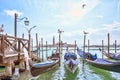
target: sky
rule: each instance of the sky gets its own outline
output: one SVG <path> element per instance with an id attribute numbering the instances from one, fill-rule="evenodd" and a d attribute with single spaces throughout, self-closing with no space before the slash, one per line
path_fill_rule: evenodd
<path id="1" fill-rule="evenodd" d="M 110 43 L 113 44 L 117 39 L 117 44 L 120 44 L 120 36 L 119 38 L 120 32 L 120 0 L 0 0 L 0 25 L 4 24 L 4 30 L 3 34 L 7 34 L 6 33 L 12 36 L 14 36 L 14 14 L 17 13 L 18 15 L 18 19 L 22 19 L 20 18 L 26 17 L 28 18 L 30 22 L 29 26 L 25 26 L 24 24 L 24 20 L 20 21 L 17 21 L 17 35 L 18 37 L 22 37 L 23 32 L 25 36 L 25 38 L 28 38 L 28 34 L 26 29 L 23 27 L 27 27 L 29 29 L 34 26 L 37 26 L 31 30 L 31 36 L 33 39 L 35 45 L 36 38 L 35 35 L 38 32 L 39 40 L 43 37 L 44 45 L 47 40 L 48 44 L 52 43 L 53 35 L 55 38 L 56 42 L 58 42 L 58 29 L 59 29 L 65 32 L 61 33 L 61 41 L 69 43 L 74 44 L 75 40 L 77 41 L 77 45 L 80 46 L 84 45 L 83 44 L 84 35 L 83 31 L 89 32 L 88 33 L 86 36 L 86 45 L 88 39 L 90 40 L 90 44 L 96 45 L 97 44 L 102 44 L 102 40 L 104 40 L 104 44 L 107 44 L 107 34 L 110 33 Z M 82 6 L 85 5 L 84 7 Z"/>

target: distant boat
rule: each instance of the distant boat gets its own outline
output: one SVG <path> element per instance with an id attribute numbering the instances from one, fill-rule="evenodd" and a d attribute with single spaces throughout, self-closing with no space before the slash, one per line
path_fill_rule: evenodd
<path id="1" fill-rule="evenodd" d="M 65 65 L 68 70 L 73 73 L 77 70 L 78 66 L 77 55 L 74 53 L 70 51 L 66 51 L 65 55 L 64 56 L 65 61 Z"/>
<path id="2" fill-rule="evenodd" d="M 118 53 L 109 53 L 109 58 L 117 60 L 120 60 L 120 52 Z M 100 52 L 106 56 L 107 57 L 108 57 L 108 53 L 107 52 L 102 50 L 99 48 Z"/>
<path id="3" fill-rule="evenodd" d="M 59 53 L 55 54 L 57 56 L 55 57 L 51 57 L 50 60 L 46 61 L 47 62 L 36 63 L 32 64 L 34 63 L 30 60 L 29 59 L 30 71 L 32 76 L 35 77 L 41 74 L 53 69 L 58 66 L 60 61 L 59 60 Z"/>
<path id="4" fill-rule="evenodd" d="M 114 62 L 107 60 L 99 58 L 98 59 L 96 55 L 97 54 L 93 55 L 89 53 L 85 53 L 84 51 L 84 54 L 87 54 L 85 58 L 84 59 L 91 65 L 98 68 L 104 69 L 109 71 L 120 72 L 120 62 Z M 83 53 L 78 47 L 77 49 L 77 53 L 81 55 L 83 55 Z"/>

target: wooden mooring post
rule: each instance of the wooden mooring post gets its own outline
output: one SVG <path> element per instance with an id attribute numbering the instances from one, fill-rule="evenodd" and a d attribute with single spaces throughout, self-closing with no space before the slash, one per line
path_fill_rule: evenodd
<path id="1" fill-rule="evenodd" d="M 46 59 L 48 59 L 48 49 L 47 40 L 46 43 Z"/>
<path id="2" fill-rule="evenodd" d="M 108 58 L 110 58 L 110 34 L 108 32 Z"/>
<path id="3" fill-rule="evenodd" d="M 117 40 L 115 40 L 115 53 L 117 53 Z"/>
<path id="4" fill-rule="evenodd" d="M 90 41 L 88 39 L 88 52 L 89 54 L 90 46 L 89 48 L 90 44 Z"/>
<path id="5" fill-rule="evenodd" d="M 76 41 L 75 39 L 74 51 L 74 53 L 76 53 L 76 49 L 77 43 L 76 45 Z"/>
<path id="6" fill-rule="evenodd" d="M 102 40 L 102 51 L 103 51 L 105 50 L 104 49 L 104 40 Z M 103 52 L 102 53 L 102 58 L 103 60 L 104 56 Z"/>
<path id="7" fill-rule="evenodd" d="M 40 52 L 41 48 L 41 45 L 39 40 L 39 46 L 38 53 L 40 58 L 41 56 L 41 50 Z"/>
<path id="8" fill-rule="evenodd" d="M 36 50 L 37 54 L 37 58 L 38 56 L 38 34 L 36 32 L 36 48 L 37 52 Z"/>
<path id="9" fill-rule="evenodd" d="M 42 54 L 42 61 L 44 61 L 43 49 L 43 38 L 41 38 L 41 42 Z"/>

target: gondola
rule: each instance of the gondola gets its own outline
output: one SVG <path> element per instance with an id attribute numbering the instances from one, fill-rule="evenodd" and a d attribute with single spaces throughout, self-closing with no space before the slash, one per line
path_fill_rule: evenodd
<path id="1" fill-rule="evenodd" d="M 120 62 L 114 62 L 107 60 L 98 58 L 95 60 L 88 60 L 87 58 L 87 60 L 89 64 L 98 68 L 99 68 L 111 71 L 115 72 L 119 72 L 120 74 Z"/>
<path id="2" fill-rule="evenodd" d="M 67 51 L 64 56 L 65 61 L 64 64 L 65 62 L 65 67 L 71 72 L 73 73 L 77 70 L 78 66 L 77 55 L 74 53 L 70 51 Z"/>
<path id="3" fill-rule="evenodd" d="M 35 77 L 41 74 L 53 69 L 58 66 L 60 61 L 59 60 L 59 53 L 57 53 L 53 55 L 55 56 L 56 55 L 56 57 L 54 57 L 51 56 L 50 60 L 49 58 L 48 61 L 39 63 L 33 63 L 29 58 L 28 62 L 29 60 L 30 71 L 32 76 Z"/>
<path id="4" fill-rule="evenodd" d="M 99 48 L 100 52 L 105 55 L 105 56 L 110 58 L 111 59 L 120 60 L 120 53 L 109 53 L 109 57 L 107 52 L 102 50 Z"/>
<path id="5" fill-rule="evenodd" d="M 87 59 L 87 58 L 89 54 L 90 53 L 85 52 L 81 50 L 77 47 L 77 52 L 79 56 L 83 59 Z"/>
<path id="6" fill-rule="evenodd" d="M 103 59 L 99 58 L 98 59 L 96 55 L 97 54 L 93 55 L 89 53 L 90 54 L 83 52 L 88 55 L 86 57 L 85 59 L 88 63 L 89 64 L 95 67 L 99 68 L 110 71 L 116 72 L 120 72 L 120 62 L 115 62 Z M 83 53 L 78 47 L 77 52 L 77 53 L 82 55 Z M 80 51 L 81 51 L 81 52 L 80 53 Z"/>

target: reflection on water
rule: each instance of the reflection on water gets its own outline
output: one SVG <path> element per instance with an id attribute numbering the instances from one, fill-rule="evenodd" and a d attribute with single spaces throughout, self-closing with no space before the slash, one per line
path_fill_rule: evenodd
<path id="1" fill-rule="evenodd" d="M 62 52 L 61 57 L 61 64 L 60 62 L 61 65 L 58 70 L 54 73 L 54 76 L 52 80 L 63 80 L 65 78 L 64 74 L 65 76 L 64 63 L 64 54 Z"/>
<path id="2" fill-rule="evenodd" d="M 112 77 L 118 79 L 116 80 L 120 80 L 120 73 L 111 72 Z"/>
<path id="3" fill-rule="evenodd" d="M 79 67 L 79 71 L 80 69 L 78 76 L 77 75 L 77 80 L 101 80 L 101 78 L 95 73 L 91 70 L 89 68 L 86 64 L 88 63 L 85 62 L 84 64 L 80 62 Z"/>

